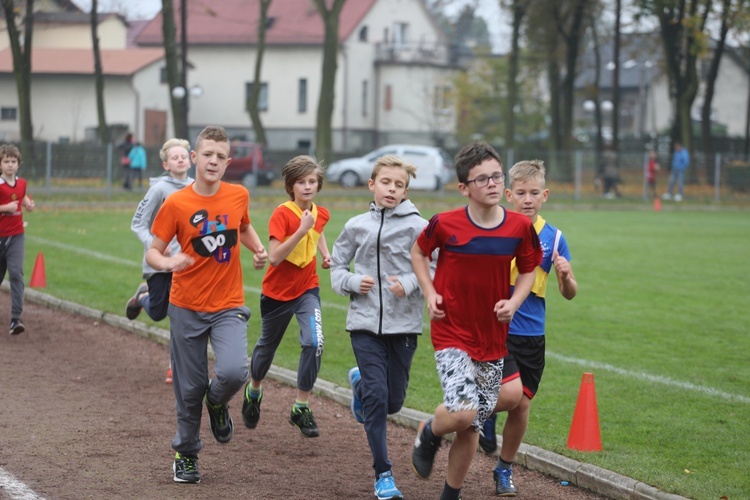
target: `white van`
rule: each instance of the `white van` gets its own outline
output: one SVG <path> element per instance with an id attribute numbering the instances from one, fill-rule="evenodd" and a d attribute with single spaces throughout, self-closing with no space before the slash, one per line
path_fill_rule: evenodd
<path id="1" fill-rule="evenodd" d="M 326 177 L 331 182 L 338 183 L 345 187 L 353 187 L 366 184 L 371 175 L 373 167 L 378 158 L 387 155 L 395 155 L 417 167 L 416 179 L 410 179 L 410 189 L 438 190 L 447 183 L 452 182 L 455 178 L 455 172 L 452 159 L 442 149 L 430 146 L 412 145 L 387 145 L 358 158 L 345 159 L 330 164 L 326 170 Z"/>

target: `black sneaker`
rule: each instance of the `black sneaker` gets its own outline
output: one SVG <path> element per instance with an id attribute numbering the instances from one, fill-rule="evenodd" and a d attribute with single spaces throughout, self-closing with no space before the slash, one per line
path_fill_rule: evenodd
<path id="1" fill-rule="evenodd" d="M 416 475 L 421 479 L 427 479 L 431 473 L 435 456 L 442 442 L 442 437 L 433 435 L 431 429 L 432 418 L 430 418 L 420 426 L 417 437 L 415 441 L 412 453 L 412 467 Z M 432 438 L 428 439 L 427 434 L 428 430 Z"/>
<path id="2" fill-rule="evenodd" d="M 175 454 L 175 459 L 173 464 L 174 482 L 181 483 L 188 483 L 195 484 L 200 483 L 201 480 L 197 465 L 198 455 L 180 454 L 179 452 Z"/>
<path id="3" fill-rule="evenodd" d="M 208 391 L 204 397 L 204 401 L 209 414 L 211 431 L 214 437 L 218 442 L 223 444 L 227 443 L 232 439 L 233 433 L 233 423 L 228 411 L 228 404 L 211 404 L 207 398 Z"/>
<path id="4" fill-rule="evenodd" d="M 515 497 L 517 494 L 517 489 L 513 482 L 512 469 L 499 467 L 493 470 L 496 487 L 496 496 L 505 497 Z"/>
<path id="5" fill-rule="evenodd" d="M 311 438 L 319 436 L 319 430 L 312 413 L 309 407 L 297 408 L 293 408 L 290 417 L 289 422 L 298 429 L 302 436 Z"/>
<path id="6" fill-rule="evenodd" d="M 25 330 L 25 326 L 20 319 L 12 319 L 10 325 L 10 332 L 9 330 L 10 335 L 18 335 L 24 332 Z"/>
<path id="7" fill-rule="evenodd" d="M 248 383 L 245 388 L 243 400 L 242 415 L 245 426 L 249 428 L 256 428 L 260 417 L 260 408 L 262 400 L 262 391 L 257 398 L 254 398 L 249 395 L 250 383 Z"/>
<path id="8" fill-rule="evenodd" d="M 133 296 L 128 301 L 126 304 L 126 315 L 127 319 L 132 320 L 136 319 L 140 313 L 142 309 L 139 299 L 141 295 L 148 292 L 148 287 L 146 283 L 142 283 L 138 288 Z"/>
<path id="9" fill-rule="evenodd" d="M 480 433 L 479 444 L 483 451 L 489 454 L 493 454 L 497 449 L 496 432 L 496 426 L 497 414 L 493 413 L 490 417 L 485 420 L 483 427 L 483 433 Z"/>

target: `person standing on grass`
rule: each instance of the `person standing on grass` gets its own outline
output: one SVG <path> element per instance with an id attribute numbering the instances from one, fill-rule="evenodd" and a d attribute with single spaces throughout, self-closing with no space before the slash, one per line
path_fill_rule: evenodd
<path id="1" fill-rule="evenodd" d="M 2 144 L 0 148 L 0 282 L 5 279 L 6 271 L 8 272 L 11 286 L 11 308 L 10 335 L 19 335 L 26 330 L 21 318 L 24 302 L 24 279 L 23 270 L 25 251 L 25 233 L 22 209 L 33 211 L 36 203 L 27 195 L 27 184 L 25 180 L 17 176 L 22 159 L 20 151 L 16 146 L 9 144 Z"/>
<path id="2" fill-rule="evenodd" d="M 197 464 L 198 454 L 202 447 L 200 436 L 202 402 L 206 405 L 213 437 L 220 443 L 228 443 L 233 435 L 233 425 L 227 403 L 242 387 L 249 375 L 247 367 L 247 323 L 251 313 L 245 304 L 239 243 L 252 250 L 254 269 L 263 269 L 268 256 L 250 220 L 248 191 L 243 187 L 221 181 L 229 162 L 229 141 L 224 128 L 208 125 L 197 137 L 191 157 L 196 167 L 196 179 L 191 185 L 170 195 L 164 202 L 152 225 L 153 241 L 145 260 L 155 271 L 174 272 L 168 312 L 170 320 L 170 352 L 172 361 L 177 420 L 177 430 L 171 445 L 176 452 L 173 467 L 174 481 L 180 483 L 199 483 L 201 479 Z M 209 339 L 215 355 L 214 378 L 209 380 L 207 349 Z M 174 255 L 169 253 L 168 244 L 176 237 L 182 251 Z"/>
<path id="3" fill-rule="evenodd" d="M 542 256 L 539 240 L 529 218 L 500 206 L 504 177 L 501 160 L 496 151 L 485 142 L 474 142 L 464 147 L 455 158 L 459 191 L 468 198 L 468 206 L 435 215 L 420 235 L 411 251 L 414 270 L 424 294 L 431 321 L 431 333 L 438 373 L 443 391 L 443 401 L 432 416 L 420 425 L 412 453 L 412 466 L 418 478 L 429 478 L 443 435 L 456 432 L 449 455 L 447 472 L 441 500 L 457 499 L 478 445 L 479 431 L 495 408 L 503 373 L 503 358 L 507 355 L 506 338 L 509 323 L 529 293 L 534 281 L 534 271 Z M 430 255 L 437 248 L 439 252 L 434 280 L 430 276 Z M 510 286 L 511 261 L 515 258 L 519 272 L 514 289 Z"/>
<path id="4" fill-rule="evenodd" d="M 145 149 L 140 142 L 136 142 L 130 150 L 128 154 L 128 157 L 130 161 L 131 179 L 131 183 L 134 183 L 134 179 L 137 178 L 139 188 L 142 188 L 142 181 L 143 173 L 147 167 L 147 157 Z"/>
<path id="5" fill-rule="evenodd" d="M 122 168 L 123 178 L 123 188 L 127 190 L 132 190 L 132 172 L 130 166 L 131 161 L 129 157 L 129 153 L 133 147 L 134 142 L 132 133 L 127 133 L 122 143 L 117 146 L 121 153 L 120 164 Z"/>
<path id="6" fill-rule="evenodd" d="M 276 208 L 269 219 L 269 267 L 263 280 L 260 304 L 262 323 L 260 336 L 252 352 L 250 382 L 245 386 L 242 414 L 246 427 L 255 428 L 259 422 L 262 397 L 262 382 L 271 366 L 277 349 L 292 318 L 296 316 L 300 330 L 299 337 L 301 348 L 297 380 L 297 397 L 292 406 L 289 421 L 305 437 L 319 437 L 319 430 L 309 405 L 309 398 L 319 372 L 324 345 L 316 254 L 320 251 L 323 269 L 329 269 L 331 259 L 323 231 L 330 218 L 328 210 L 312 202 L 323 186 L 324 170 L 313 157 L 302 155 L 291 159 L 282 170 L 285 188 L 291 199 Z"/>
<path id="7" fill-rule="evenodd" d="M 673 199 L 677 202 L 681 202 L 684 195 L 684 179 L 686 171 L 689 166 L 690 158 L 688 151 L 683 147 L 681 143 L 676 141 L 674 144 L 674 149 L 669 180 L 668 191 L 661 196 L 665 200 L 669 200 Z M 678 186 L 678 192 L 673 196 L 675 184 Z"/>
<path id="8" fill-rule="evenodd" d="M 657 156 L 655 150 L 650 150 L 647 165 L 646 177 L 649 193 L 652 198 L 657 198 L 657 189 L 656 185 L 657 179 L 657 174 L 660 169 L 660 166 L 657 160 Z"/>
<path id="9" fill-rule="evenodd" d="M 560 294 L 569 301 L 576 296 L 578 287 L 570 262 L 571 257 L 567 242 L 561 231 L 545 221 L 539 214 L 542 204 L 548 200 L 549 191 L 546 187 L 544 163 L 538 160 L 517 162 L 509 171 L 510 187 L 505 190 L 505 195 L 513 210 L 527 216 L 531 221 L 540 241 L 543 253 L 542 263 L 535 269 L 535 279 L 531 292 L 516 312 L 510 324 L 507 339 L 508 354 L 504 362 L 503 381 L 493 415 L 485 421 L 479 444 L 484 451 L 493 454 L 497 446 L 495 432 L 497 412 L 508 411 L 504 427 L 501 452 L 493 472 L 497 496 L 516 496 L 517 490 L 512 478 L 512 466 L 528 425 L 531 401 L 538 390 L 545 364 L 545 319 L 546 309 L 545 298 L 549 273 L 554 268 Z M 515 282 L 518 271 L 515 260 L 511 263 L 511 283 Z"/>
<path id="10" fill-rule="evenodd" d="M 191 165 L 189 153 L 189 141 L 182 139 L 173 138 L 165 142 L 160 151 L 160 156 L 165 173 L 158 177 L 150 179 L 150 188 L 139 204 L 131 222 L 131 228 L 144 246 L 144 255 L 142 269 L 145 282 L 140 284 L 135 293 L 126 303 L 126 317 L 130 320 L 136 319 L 142 310 L 154 321 L 161 321 L 167 316 L 172 279 L 172 272 L 159 272 L 149 266 L 145 259 L 145 254 L 151 246 L 154 237 L 151 231 L 151 226 L 160 208 L 168 196 L 192 183 L 193 179 L 187 175 Z M 167 251 L 169 255 L 175 255 L 181 251 L 179 243 L 174 238 L 169 244 Z M 166 383 L 172 383 L 171 361 L 165 379 Z"/>
<path id="11" fill-rule="evenodd" d="M 339 294 L 350 298 L 346 323 L 357 365 L 347 372 L 353 396 L 350 407 L 355 419 L 364 426 L 373 460 L 375 494 L 379 500 L 404 498 L 396 485 L 388 452 L 386 435 L 388 415 L 396 413 L 402 408 L 406 395 L 412 361 L 422 329 L 424 298 L 413 270 L 409 251 L 427 222 L 410 200 L 406 199 L 410 177 L 416 177 L 416 167 L 390 154 L 377 159 L 367 186 L 374 195 L 368 212 L 349 219 L 333 247 L 331 271 L 332 288 Z"/>

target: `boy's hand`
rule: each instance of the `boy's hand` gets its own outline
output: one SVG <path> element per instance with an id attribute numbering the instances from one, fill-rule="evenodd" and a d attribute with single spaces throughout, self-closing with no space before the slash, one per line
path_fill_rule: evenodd
<path id="1" fill-rule="evenodd" d="M 325 256 L 323 256 L 323 259 L 321 265 L 322 269 L 330 269 L 331 265 L 331 256 L 329 255 Z"/>
<path id="2" fill-rule="evenodd" d="M 266 250 L 263 246 L 260 251 L 253 253 L 253 263 L 254 269 L 259 270 L 264 268 L 266 263 L 268 259 L 268 255 Z"/>
<path id="3" fill-rule="evenodd" d="M 512 304 L 509 300 L 504 299 L 497 302 L 494 307 L 494 311 L 496 315 L 497 321 L 504 323 L 510 323 L 516 311 Z"/>
<path id="4" fill-rule="evenodd" d="M 166 265 L 165 271 L 170 272 L 174 272 L 181 271 L 185 269 L 194 263 L 194 258 L 184 253 L 179 253 L 174 256 L 169 258 L 169 263 L 167 267 Z"/>
<path id="5" fill-rule="evenodd" d="M 439 320 L 445 317 L 445 312 L 443 306 L 443 296 L 439 294 L 435 294 L 426 299 L 428 310 L 429 315 L 432 320 Z"/>
<path id="6" fill-rule="evenodd" d="M 361 281 L 359 293 L 363 295 L 367 294 L 371 290 L 374 285 L 374 279 L 370 276 L 365 276 Z"/>
<path id="7" fill-rule="evenodd" d="M 29 198 L 24 198 L 23 202 L 22 200 L 22 205 L 26 210 L 30 212 L 34 210 L 35 206 L 35 201 Z"/>
<path id="8" fill-rule="evenodd" d="M 570 274 L 571 270 L 571 266 L 569 261 L 564 257 L 560 256 L 558 252 L 555 251 L 552 258 L 552 262 L 556 272 L 558 279 L 565 279 Z"/>
<path id="9" fill-rule="evenodd" d="M 389 290 L 395 295 L 400 298 L 403 298 L 405 295 L 405 291 L 397 276 L 391 276 L 387 277 L 387 282 L 391 283 Z"/>
<path id="10" fill-rule="evenodd" d="M 315 220 L 310 210 L 305 210 L 302 215 L 300 222 L 300 228 L 306 232 L 310 230 L 315 224 Z"/>

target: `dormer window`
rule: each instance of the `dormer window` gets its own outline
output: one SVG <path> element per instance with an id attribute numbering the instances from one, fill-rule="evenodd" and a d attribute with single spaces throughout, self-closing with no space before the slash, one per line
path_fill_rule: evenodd
<path id="1" fill-rule="evenodd" d="M 368 40 L 368 28 L 367 26 L 363 26 L 359 31 L 359 41 L 363 42 L 367 42 Z"/>

